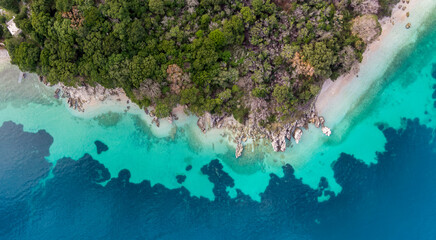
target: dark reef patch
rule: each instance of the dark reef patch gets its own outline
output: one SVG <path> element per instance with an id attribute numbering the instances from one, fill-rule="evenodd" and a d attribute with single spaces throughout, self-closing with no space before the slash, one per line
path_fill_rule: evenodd
<path id="1" fill-rule="evenodd" d="M 436 85 L 435 83 L 432 87 L 434 91 L 432 95 L 432 98 L 435 99 L 436 99 Z"/>
<path id="2" fill-rule="evenodd" d="M 190 171 L 192 169 L 192 165 L 188 165 L 185 169 L 186 171 Z"/>
<path id="3" fill-rule="evenodd" d="M 433 63 L 432 68 L 432 73 L 431 74 L 434 79 L 436 79 L 436 63 Z"/>
<path id="4" fill-rule="evenodd" d="M 24 133 L 18 124 L 6 123 L 0 129 L 0 156 L 12 156 L 4 161 L 0 161 L 0 178 L 6 177 L 10 180 L 0 186 L 0 226 L 0 239 L 57 239 L 67 236 L 72 239 L 84 238 L 101 239 L 285 239 L 435 239 L 436 207 L 435 175 L 436 161 L 434 130 L 421 125 L 418 120 L 403 120 L 403 128 L 398 130 L 385 126 L 380 128 L 387 140 L 385 152 L 377 154 L 378 164 L 368 166 L 350 155 L 342 154 L 333 167 L 335 180 L 344 188 L 337 197 L 328 192 L 330 200 L 320 203 L 316 200 L 329 185 L 325 178 L 321 179 L 318 190 L 312 189 L 295 177 L 293 168 L 287 164 L 283 169 L 285 175 L 281 177 L 272 174 L 268 185 L 259 202 L 254 201 L 236 188 L 236 198 L 229 197 L 227 187 L 234 187 L 234 180 L 225 172 L 219 160 L 213 160 L 201 168 L 202 173 L 208 176 L 213 185 L 214 200 L 194 196 L 184 187 L 169 189 L 160 184 L 151 185 L 149 180 L 136 184 L 130 182 L 130 172 L 126 169 L 120 171 L 117 177 L 112 178 L 105 166 L 87 155 L 76 161 L 69 158 L 59 159 L 53 170 L 53 177 L 46 180 L 44 184 L 37 186 L 41 179 L 47 176 L 51 165 L 44 160 L 53 139 L 43 131 L 36 133 Z M 7 189 L 28 189 L 18 200 L 10 197 Z M 14 147 L 23 154 L 14 157 L 9 147 Z M 19 181 L 20 173 L 30 171 L 30 178 L 26 177 Z M 21 210 L 10 210 L 17 202 L 21 203 Z M 5 167 L 15 175 L 4 172 Z M 11 130 L 16 137 L 8 137 Z M 99 184 L 108 181 L 105 186 Z"/>
<path id="5" fill-rule="evenodd" d="M 100 154 L 101 152 L 108 151 L 108 149 L 109 149 L 107 145 L 102 142 L 98 140 L 97 140 L 93 143 L 95 143 L 97 149 L 97 153 Z"/>
<path id="6" fill-rule="evenodd" d="M 108 112 L 95 117 L 94 116 L 94 120 L 98 122 L 99 125 L 108 128 L 106 127 L 111 127 L 115 126 L 121 121 L 123 116 L 121 113 L 109 112 Z"/>
<path id="7" fill-rule="evenodd" d="M 181 184 L 186 180 L 186 175 L 177 175 L 176 178 L 178 183 Z"/>

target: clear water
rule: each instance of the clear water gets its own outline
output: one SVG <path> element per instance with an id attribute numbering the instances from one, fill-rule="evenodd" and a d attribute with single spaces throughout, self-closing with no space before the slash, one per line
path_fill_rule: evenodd
<path id="1" fill-rule="evenodd" d="M 421 31 L 415 43 L 401 50 L 391 64 L 357 101 L 350 103 L 354 108 L 333 124 L 333 135 L 327 139 L 318 129 L 310 128 L 303 136 L 302 143 L 291 147 L 284 153 L 272 153 L 269 146 L 248 144 L 242 158 L 234 159 L 234 145 L 217 131 L 204 135 L 196 128 L 196 117 L 184 117 L 173 125 L 165 124 L 159 130 L 151 125 L 151 120 L 133 106 L 126 113 L 124 104 L 109 104 L 94 112 L 78 114 L 65 107 L 65 103 L 54 98 L 54 89 L 46 88 L 32 76 L 18 83 L 19 70 L 5 62 L 0 63 L 0 142 L 0 239 L 190 239 L 194 238 L 223 239 L 241 238 L 248 239 L 436 239 L 435 175 L 431 172 L 436 166 L 436 145 L 435 141 L 436 117 L 436 30 L 433 17 L 427 21 L 426 30 Z M 108 146 L 108 151 L 97 154 L 96 139 Z M 178 183 L 177 178 L 180 174 L 186 176 L 184 183 Z"/>

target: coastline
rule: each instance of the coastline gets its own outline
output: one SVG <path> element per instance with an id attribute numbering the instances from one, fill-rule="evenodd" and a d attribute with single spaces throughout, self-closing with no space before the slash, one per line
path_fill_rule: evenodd
<path id="1" fill-rule="evenodd" d="M 436 7 L 436 2 L 429 0 L 412 0 L 407 4 L 400 2 L 394 6 L 391 17 L 386 17 L 380 20 L 382 31 L 380 36 L 373 42 L 369 45 L 363 55 L 363 60 L 348 73 L 333 81 L 329 79 L 324 82 L 322 89 L 317 98 L 315 105 L 317 111 L 324 116 L 332 128 L 338 125 L 348 112 L 350 112 L 359 101 L 377 83 L 392 63 L 396 55 L 405 47 L 414 43 L 418 36 L 421 27 L 425 22 L 428 17 Z M 406 25 L 411 22 L 411 28 L 407 30 Z M 405 11 L 401 8 L 406 6 Z M 410 16 L 406 17 L 409 12 Z"/>
<path id="2" fill-rule="evenodd" d="M 234 198 L 237 188 L 257 201 L 270 181 L 270 175 L 283 176 L 283 166 L 289 163 L 295 171 L 295 176 L 313 189 L 318 189 L 320 181 L 324 176 L 329 184 L 327 189 L 337 194 L 342 191 L 341 184 L 336 182 L 332 166 L 342 153 L 352 155 L 369 165 L 377 162 L 376 153 L 385 151 L 386 140 L 376 124 L 381 123 L 398 129 L 402 117 L 413 118 L 418 117 L 424 122 L 429 122 L 433 112 L 433 101 L 429 103 L 432 92 L 427 80 L 413 81 L 418 77 L 431 77 L 428 63 L 436 60 L 419 60 L 419 54 L 404 62 L 403 60 L 415 47 L 429 53 L 427 44 L 415 44 L 403 49 L 390 68 L 385 74 L 388 81 L 378 81 L 378 89 L 370 90 L 362 101 L 356 104 L 352 111 L 334 129 L 334 135 L 328 138 L 311 124 L 301 139 L 302 144 L 297 144 L 287 141 L 290 145 L 285 152 L 273 152 L 269 141 L 264 140 L 254 143 L 249 139 L 244 145 L 245 150 L 241 158 L 235 159 L 234 155 L 235 145 L 232 140 L 212 133 L 224 131 L 215 128 L 204 135 L 196 125 L 198 118 L 192 115 L 186 117 L 178 116 L 179 120 L 172 124 L 177 126 L 177 133 L 172 139 L 168 121 L 161 121 L 161 127 L 157 128 L 143 110 L 139 110 L 139 117 L 133 104 L 126 114 L 125 102 L 102 102 L 97 109 L 83 113 L 66 107 L 65 101 L 53 98 L 55 89 L 46 87 L 32 73 L 21 83 L 16 83 L 19 73 L 18 68 L 9 63 L 1 64 L 2 73 L 1 120 L 23 124 L 26 131 L 35 132 L 43 129 L 54 136 L 54 144 L 50 149 L 49 161 L 53 163 L 64 156 L 79 159 L 87 152 L 106 165 L 112 176 L 116 176 L 123 168 L 131 171 L 131 182 L 139 183 L 146 179 L 151 181 L 151 186 L 159 183 L 171 188 L 181 187 L 174 178 L 179 174 L 186 174 L 187 179 L 183 186 L 190 190 L 192 195 L 213 198 L 212 190 L 213 186 L 202 173 L 200 169 L 208 159 L 219 159 L 223 164 L 224 169 L 235 181 L 235 188 L 227 188 Z M 98 155 L 94 145 L 94 140 L 100 140 L 110 147 L 110 151 Z M 189 164 L 193 166 L 193 170 L 186 172 L 185 167 Z M 395 72 L 394 77 L 391 73 L 391 68 Z M 430 114 L 423 115 L 426 109 Z M 425 70 L 418 67 L 426 65 Z M 428 30 L 435 27 L 426 26 Z M 157 137 L 156 133 L 163 133 Z M 329 126 L 331 121 L 327 119 Z"/>
<path id="3" fill-rule="evenodd" d="M 405 32 L 415 33 L 414 29 L 419 25 L 419 20 L 426 19 L 420 15 L 417 6 L 423 8 L 426 4 L 419 5 L 416 0 L 412 0 L 407 6 L 406 10 L 400 9 L 396 6 L 403 4 L 401 2 L 393 8 L 392 17 L 387 17 L 381 20 L 382 34 L 368 46 L 363 56 L 363 61 L 357 65 L 347 74 L 340 76 L 334 83 L 330 80 L 325 81 L 322 89 L 317 98 L 313 108 L 301 119 L 288 124 L 280 131 L 257 134 L 248 123 L 244 125 L 240 124 L 232 117 L 213 116 L 208 113 L 198 119 L 197 124 L 202 133 L 214 131 L 206 135 L 224 134 L 228 136 L 228 143 L 236 147 L 236 157 L 241 156 L 244 145 L 249 142 L 267 138 L 272 144 L 274 151 L 285 151 L 293 137 L 295 144 L 299 142 L 304 129 L 308 123 L 313 123 L 318 127 L 323 126 L 324 119 L 318 116 L 324 116 L 330 127 L 336 126 L 350 109 L 355 105 L 357 101 L 370 87 L 377 78 L 374 77 L 366 81 L 361 81 L 365 76 L 361 69 L 367 69 L 374 64 L 373 59 L 378 57 L 381 52 L 386 52 L 384 46 L 393 43 L 398 43 L 397 51 L 389 52 L 389 56 L 395 55 L 401 48 L 402 41 L 392 42 L 392 32 L 400 28 Z M 150 125 L 153 135 L 157 137 L 167 137 L 173 135 L 173 129 L 179 125 L 190 123 L 193 119 L 185 115 L 184 107 L 179 106 L 173 110 L 173 114 L 178 118 L 177 124 L 173 122 L 173 118 L 159 120 L 152 115 L 146 113 L 135 104 L 130 101 L 123 91 L 116 90 L 115 93 L 104 93 L 97 96 L 86 96 L 86 101 L 81 102 L 81 107 L 85 112 L 76 111 L 70 108 L 73 115 L 84 118 L 90 118 L 95 117 L 105 112 L 132 112 L 138 115 Z M 69 93 L 63 102 L 67 108 L 72 106 L 70 99 L 80 99 L 84 97 L 79 94 L 88 89 L 82 90 L 78 88 L 65 88 L 60 85 L 53 85 L 52 90 L 62 88 Z M 412 21 L 412 29 L 405 29 L 405 25 L 408 20 Z M 328 136 L 330 136 L 330 128 L 323 128 L 322 132 Z M 375 68 L 380 75 L 386 71 Z M 407 12 L 411 12 L 410 18 L 405 17 Z M 431 0 L 420 1 L 432 4 Z M 4 58 L 8 56 L 3 53 L 0 57 Z M 90 92 L 98 92 L 95 87 Z M 403 46 L 409 43 L 404 39 Z M 205 135 L 202 140 L 209 139 Z M 390 63 L 383 64 L 387 67 Z M 411 20 L 417 20 L 417 24 Z M 397 22 L 393 26 L 392 21 Z M 356 74 L 362 76 L 356 78 Z"/>

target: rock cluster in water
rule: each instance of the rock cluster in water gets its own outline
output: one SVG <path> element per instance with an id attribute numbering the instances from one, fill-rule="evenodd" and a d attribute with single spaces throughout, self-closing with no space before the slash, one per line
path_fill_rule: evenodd
<path id="1" fill-rule="evenodd" d="M 293 137 L 297 145 L 300 142 L 303 132 L 302 128 L 307 129 L 310 123 L 314 124 L 317 128 L 321 127 L 322 131 L 325 135 L 330 136 L 331 130 L 324 125 L 325 119 L 317 115 L 315 110 L 313 109 L 307 114 L 306 114 L 298 120 L 287 124 L 275 131 L 257 126 L 258 125 L 250 124 L 250 120 L 246 121 L 249 123 L 244 125 L 235 120 L 232 116 L 219 116 L 208 113 L 205 114 L 198 119 L 197 124 L 203 133 L 206 133 L 209 129 L 216 128 L 224 128 L 232 131 L 235 137 L 234 140 L 236 147 L 235 157 L 237 158 L 241 156 L 243 151 L 243 144 L 249 138 L 256 140 L 268 138 L 270 140 L 274 151 L 279 152 L 285 151 L 287 147 L 287 140 L 290 141 Z"/>

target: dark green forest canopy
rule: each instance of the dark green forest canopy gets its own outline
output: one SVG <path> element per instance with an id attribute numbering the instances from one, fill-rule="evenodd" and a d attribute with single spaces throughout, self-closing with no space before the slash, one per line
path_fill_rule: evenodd
<path id="1" fill-rule="evenodd" d="M 122 87 L 131 99 L 142 106 L 154 105 L 157 117 L 167 117 L 178 103 L 188 105 L 190 112 L 202 115 L 205 111 L 217 114 L 231 114 L 242 123 L 253 109 L 252 105 L 257 101 L 272 107 L 260 124 L 266 125 L 290 119 L 311 99 L 317 94 L 324 79 L 335 78 L 348 70 L 352 62 L 360 60 L 365 44 L 350 32 L 351 19 L 360 14 L 344 1 L 339 5 L 330 0 L 290 1 L 285 8 L 267 0 L 240 1 L 236 0 L 108 0 L 102 1 L 66 0 L 33 0 L 25 4 L 10 0 L 0 0 L 0 5 L 7 4 L 18 13 L 16 23 L 24 31 L 20 36 L 6 40 L 6 45 L 14 63 L 24 71 L 30 71 L 46 77 L 50 83 L 62 82 L 68 85 L 100 84 L 108 88 Z"/>

